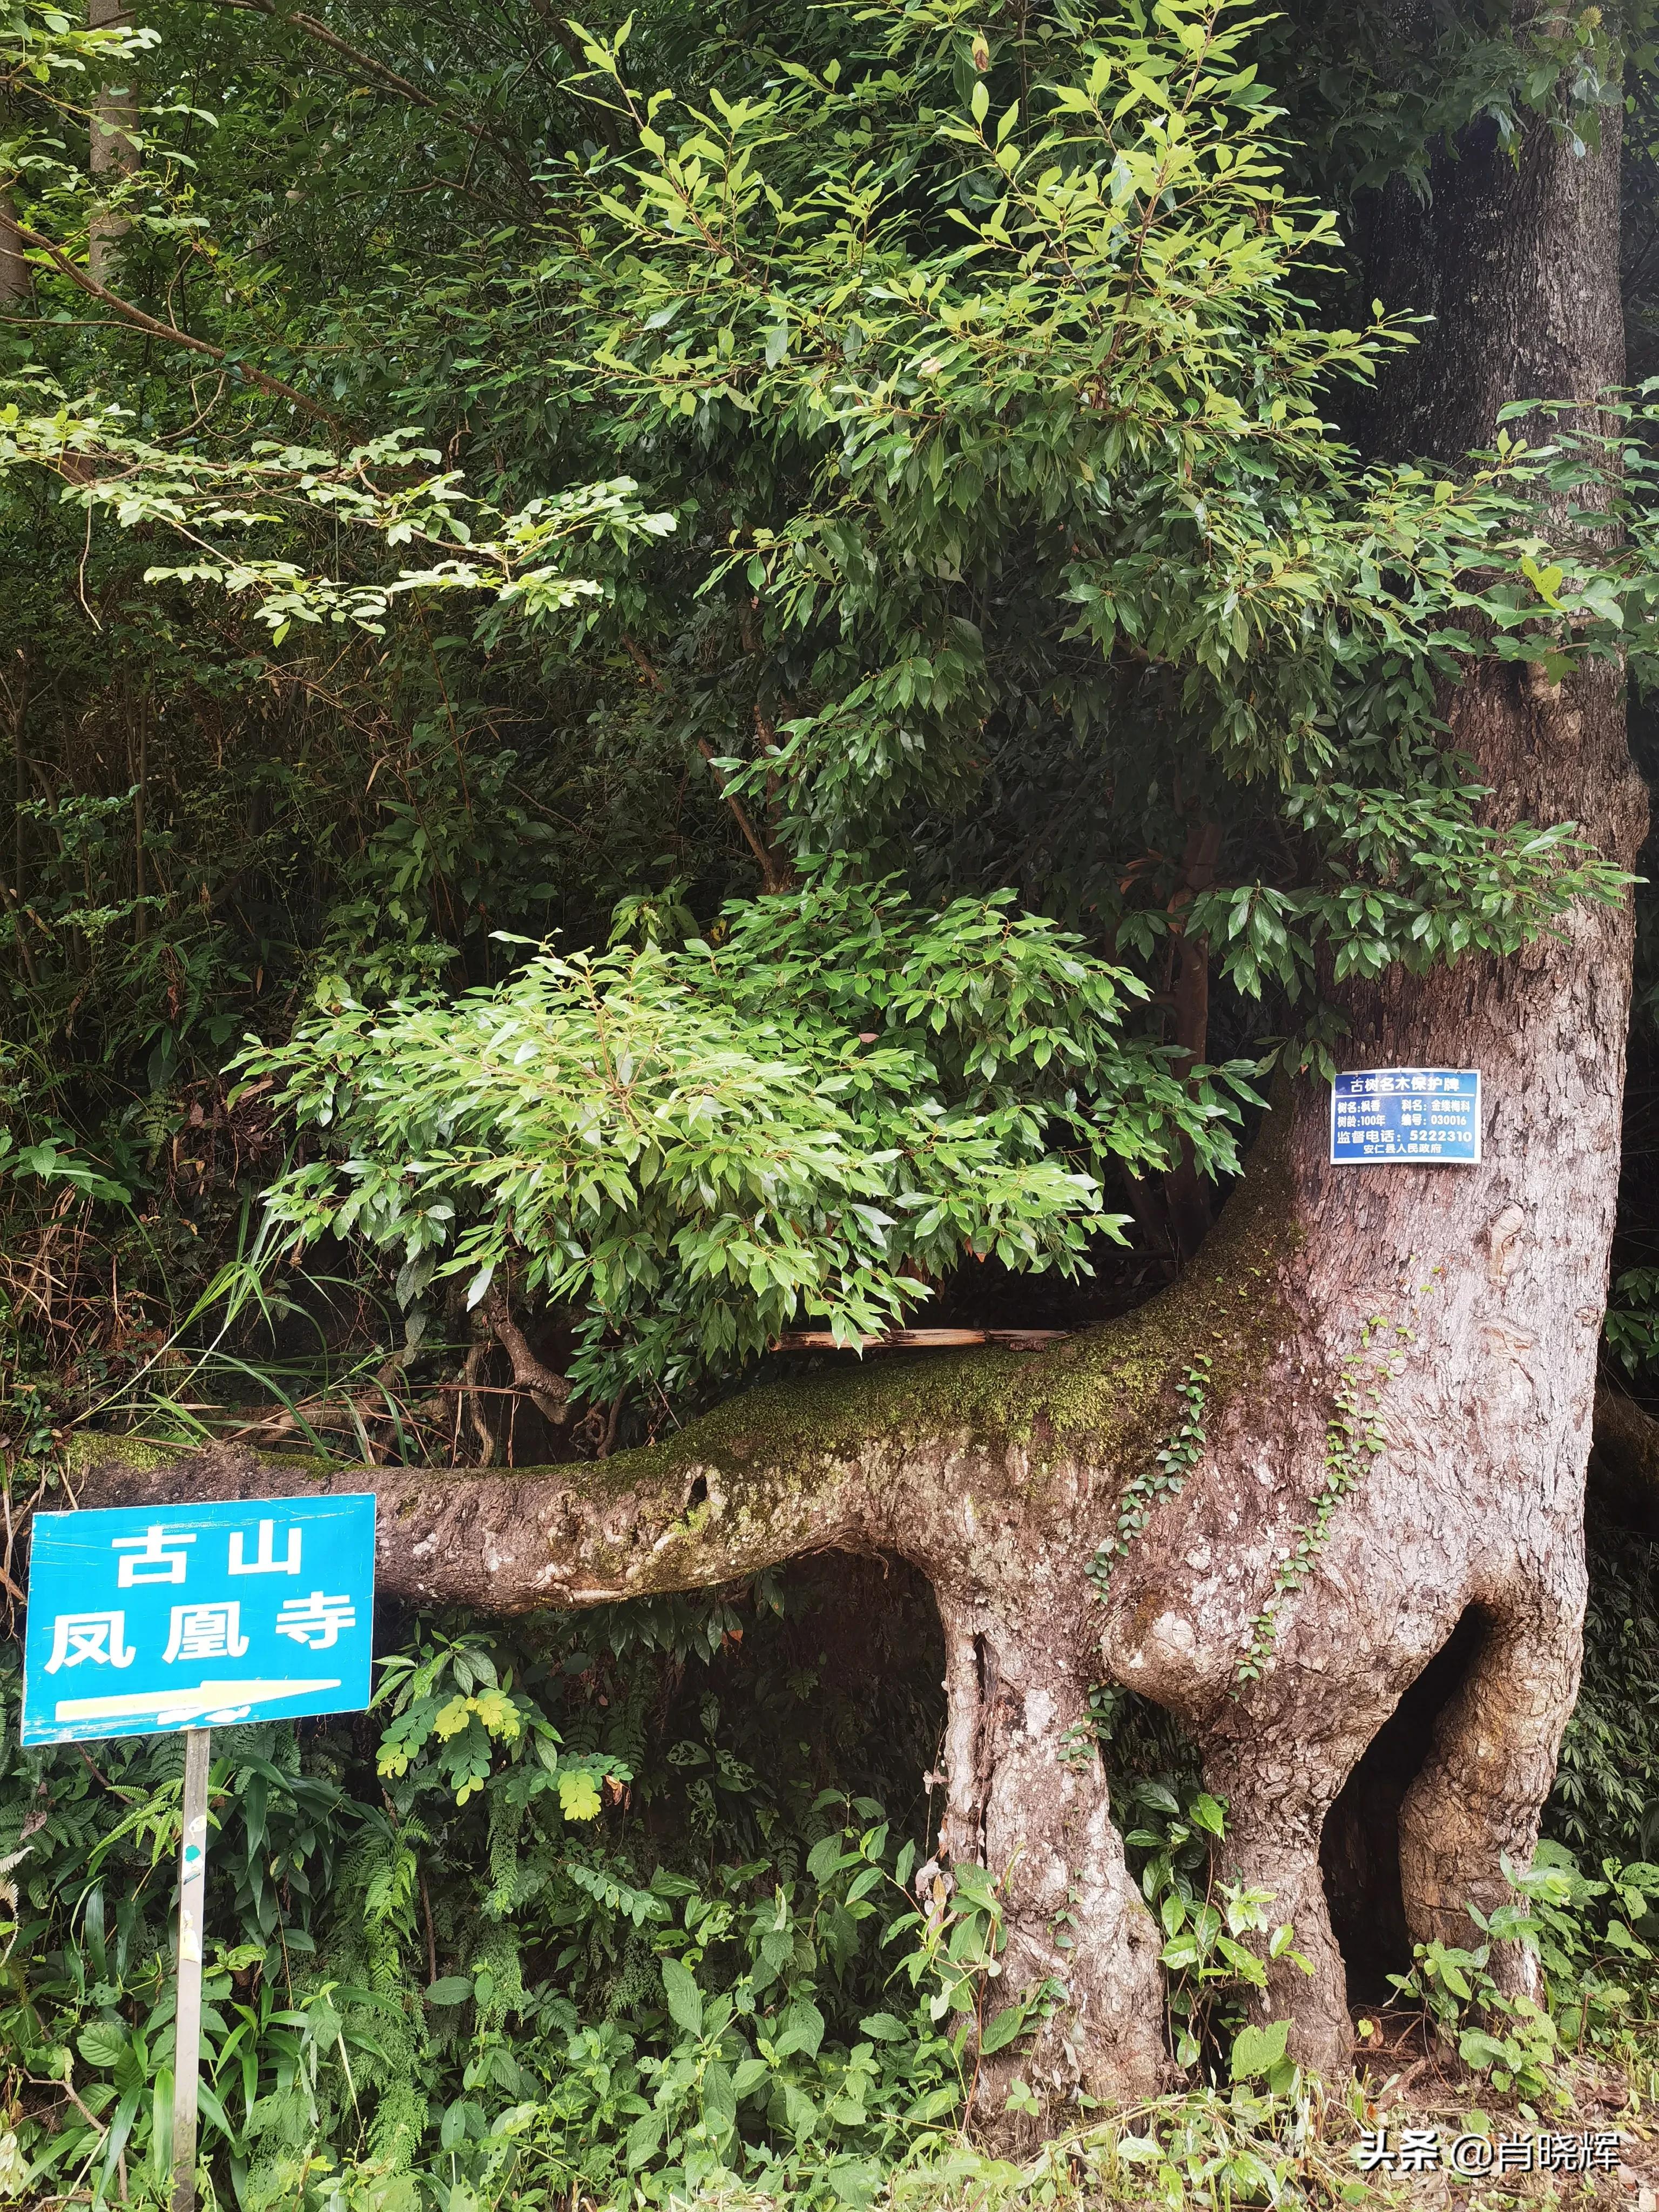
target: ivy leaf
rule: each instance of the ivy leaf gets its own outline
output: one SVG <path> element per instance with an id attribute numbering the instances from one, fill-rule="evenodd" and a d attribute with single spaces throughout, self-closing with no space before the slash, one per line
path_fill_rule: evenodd
<path id="1" fill-rule="evenodd" d="M 1008 2007 L 997 2013 L 988 2023 L 981 2039 L 980 2047 L 982 2056 L 991 2056 L 1012 2044 L 1025 2027 L 1025 2008 L 1018 2003 Z"/>

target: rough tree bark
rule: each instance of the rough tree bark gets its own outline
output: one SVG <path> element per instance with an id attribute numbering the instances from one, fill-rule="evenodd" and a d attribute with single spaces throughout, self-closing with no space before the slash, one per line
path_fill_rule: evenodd
<path id="1" fill-rule="evenodd" d="M 0 316 L 23 304 L 30 295 L 30 274 L 17 228 L 13 193 L 9 186 L 0 185 Z M 3 110 L 0 110 L 0 126 L 4 123 Z"/>
<path id="2" fill-rule="evenodd" d="M 0 317 L 22 306 L 29 297 L 32 280 L 16 223 L 15 179 L 0 176 Z M 0 94 L 0 137 L 10 137 L 15 126 L 15 118 L 10 101 Z"/>
<path id="3" fill-rule="evenodd" d="M 1192 1056 L 1188 1065 L 1206 1060 L 1209 1010 L 1209 947 L 1201 935 L 1189 934 L 1183 927 L 1175 944 L 1171 984 L 1172 1041 Z M 1164 1195 L 1169 1212 L 1172 1245 L 1178 1262 L 1186 1261 L 1199 1249 L 1211 1224 L 1212 1188 L 1200 1177 L 1192 1146 L 1183 1143 L 1179 1158 L 1164 1179 Z M 1214 886 L 1223 841 L 1221 824 L 1199 818 L 1188 836 L 1176 904 L 1183 916 L 1194 897 Z"/>
<path id="4" fill-rule="evenodd" d="M 378 1467 L 324 1479 L 380 1493 L 382 1587 L 405 1600 L 510 1613 L 713 1583 L 826 1547 L 902 1554 L 936 1591 L 948 1650 L 948 1854 L 1006 1875 L 1010 1935 L 1004 1990 L 1051 1976 L 1066 1996 L 1030 2049 L 986 2069 L 984 2113 L 994 2124 L 1014 2067 L 1049 2101 L 1145 2091 L 1165 2073 L 1157 1933 L 1127 1870 L 1099 1761 L 1068 1737 L 1104 1677 L 1177 1715 L 1231 1804 L 1230 1867 L 1274 1892 L 1316 1971 L 1277 1978 L 1267 2000 L 1307 2060 L 1340 2069 L 1351 2053 L 1346 1972 L 1327 1893 L 1348 1920 L 1456 1936 L 1465 1901 L 1495 1896 L 1502 1855 L 1529 1849 L 1577 1685 L 1583 1594 L 1583 1492 L 1616 1180 L 1632 931 L 1626 909 L 1575 912 L 1558 943 L 1352 994 L 1352 1064 L 1480 1066 L 1486 1079 L 1485 1160 L 1474 1169 L 1328 1166 L 1328 1091 L 1303 1081 L 1270 1118 L 1245 1178 L 1180 1282 L 1132 1316 L 1030 1357 L 992 1351 L 753 1390 L 663 1446 L 592 1466 L 454 1477 Z M 1432 278 L 1447 332 L 1406 392 L 1389 436 L 1455 455 L 1490 432 L 1498 403 L 1516 394 L 1587 395 L 1619 377 L 1616 146 L 1582 160 L 1540 129 L 1515 167 L 1475 140 L 1427 213 L 1400 216 L 1397 301 Z M 1497 665 L 1480 668 L 1449 703 L 1455 734 L 1493 787 L 1493 819 L 1577 820 L 1614 861 L 1633 861 L 1646 811 L 1625 745 L 1620 687 L 1607 672 L 1553 688 Z M 173 1463 L 114 1444 L 88 1474 L 83 1504 L 271 1494 L 295 1484 L 295 1466 L 224 1450 Z M 1114 1565 L 1104 1605 L 1084 1571 L 1177 1423 L 1176 1385 L 1191 1371 L 1205 1376 L 1205 1452 Z M 1285 1577 L 1334 1481 L 1339 1492 L 1298 1588 Z M 1450 310 L 1457 282 L 1479 293 L 1468 331 Z"/>
<path id="5" fill-rule="evenodd" d="M 89 124 L 89 160 L 93 180 L 106 191 L 132 173 L 138 161 L 136 65 L 129 64 L 120 69 L 118 79 L 99 85 Z M 94 216 L 89 228 L 88 267 L 94 282 L 108 284 L 118 273 L 119 246 L 132 226 L 124 214 L 106 210 Z M 92 29 L 130 29 L 132 19 L 129 0 L 88 0 L 88 24 Z"/>

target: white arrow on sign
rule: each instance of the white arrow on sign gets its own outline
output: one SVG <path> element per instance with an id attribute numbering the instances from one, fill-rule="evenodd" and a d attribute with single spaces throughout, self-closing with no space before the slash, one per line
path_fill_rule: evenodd
<path id="1" fill-rule="evenodd" d="M 318 1693 L 340 1686 L 337 1680 L 308 1680 L 205 1681 L 191 1687 L 58 1701 L 53 1711 L 56 1720 L 62 1723 L 125 1717 L 153 1713 L 164 1722 L 186 1721 L 202 1713 Z"/>

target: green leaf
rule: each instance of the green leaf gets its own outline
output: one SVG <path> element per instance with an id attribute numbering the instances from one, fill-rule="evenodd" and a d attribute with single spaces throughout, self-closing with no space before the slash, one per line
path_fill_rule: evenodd
<path id="1" fill-rule="evenodd" d="M 703 1998 L 692 1973 L 678 1960 L 666 1957 L 661 1963 L 661 1972 L 670 2016 L 684 2034 L 695 2038 L 702 2034 L 703 2018 Z"/>
<path id="2" fill-rule="evenodd" d="M 584 1771 L 561 1767 L 556 1778 L 561 1812 L 567 1820 L 586 1820 L 596 1817 L 601 1808 L 602 1801 L 599 1790 L 592 1775 Z"/>
<path id="3" fill-rule="evenodd" d="M 1231 2078 L 1237 2082 L 1260 2079 L 1268 2075 L 1285 2057 L 1290 2022 L 1279 2020 L 1263 2026 L 1246 2025 L 1234 2039 L 1231 2060 Z"/>
<path id="4" fill-rule="evenodd" d="M 1188 1808 L 1188 1816 L 1194 1826 L 1218 1838 L 1224 1838 L 1225 1833 L 1225 1810 L 1218 1800 L 1206 1793 L 1199 1793 Z"/>
<path id="5" fill-rule="evenodd" d="M 988 2022 L 981 2036 L 980 2045 L 981 2056 L 991 2056 L 1012 2043 L 1023 2031 L 1025 2025 L 1025 2007 L 1021 2004 L 1015 2004 L 1000 2010 Z"/>
<path id="6" fill-rule="evenodd" d="M 127 2048 L 129 2038 L 126 2028 L 95 2019 L 82 2030 L 76 2040 L 81 2056 L 88 2064 L 102 2070 L 112 2069 Z"/>
<path id="7" fill-rule="evenodd" d="M 629 2170 L 632 2172 L 644 2166 L 655 2155 L 662 2139 L 665 2117 L 659 2112 L 653 2111 L 642 2115 L 631 2124 L 626 2136 L 626 2159 Z"/>
<path id="8" fill-rule="evenodd" d="M 774 2039 L 774 2047 L 781 2057 L 799 2051 L 809 2058 L 817 2058 L 827 2026 L 823 2013 L 809 1998 L 800 1998 L 788 2007 L 779 2032 Z"/>
<path id="9" fill-rule="evenodd" d="M 702 2085 L 702 2118 L 706 2125 L 710 2125 L 718 2141 L 729 2132 L 736 2122 L 737 2095 L 733 2074 L 724 2065 L 716 2062 L 709 2063 L 704 2073 Z"/>
<path id="10" fill-rule="evenodd" d="M 838 1869 L 842 1855 L 842 1838 L 838 1832 L 824 1837 L 813 1845 L 808 1855 L 806 1863 L 807 1871 L 815 1881 L 823 1883 Z"/>

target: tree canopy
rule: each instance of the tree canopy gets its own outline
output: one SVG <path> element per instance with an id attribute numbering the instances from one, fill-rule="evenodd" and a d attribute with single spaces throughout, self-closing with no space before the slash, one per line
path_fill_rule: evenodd
<path id="1" fill-rule="evenodd" d="M 34 1504 L 362 1482 L 382 1497 L 381 1690 L 368 1724 L 239 1729 L 213 1784 L 233 1880 L 216 1904 L 204 2172 L 246 2212 L 454 2212 L 558 2195 L 633 2206 L 742 2189 L 857 2212 L 908 2164 L 980 2185 L 963 2127 L 1121 2194 L 1144 2160 L 1171 2204 L 1344 2192 L 1346 2122 L 1310 2120 L 1306 2068 L 1346 2069 L 1352 2000 L 1533 2110 L 1588 2108 L 1577 2049 L 1638 2057 L 1653 1922 L 1655 1522 L 1659 1277 L 1644 1148 L 1653 1085 L 1651 908 L 1637 851 L 1658 633 L 1654 26 L 1515 0 L 1260 9 L 1240 0 L 829 0 L 585 11 L 475 0 L 0 0 L 0 1431 L 10 1597 Z M 168 1903 L 149 1877 L 177 1833 L 177 1747 L 27 1753 L 0 1750 L 0 1887 L 16 1931 L 0 1972 L 0 2194 L 165 2191 Z M 1343 1182 L 1323 1173 L 1334 1070 L 1427 1055 L 1480 1062 L 1493 1090 L 1485 1179 Z M 1626 1043 L 1634 1071 L 1597 1474 L 1583 1703 L 1583 1478 Z M 1036 1345 L 903 1367 L 878 1342 L 912 1326 Z"/>
<path id="2" fill-rule="evenodd" d="M 1340 1025 L 1320 984 L 1523 945 L 1576 899 L 1618 887 L 1566 821 L 1491 824 L 1472 764 L 1441 741 L 1442 686 L 1472 650 L 1542 666 L 1647 648 L 1645 526 L 1611 555 L 1587 498 L 1620 458 L 1644 482 L 1639 421 L 1526 420 L 1463 468 L 1364 464 L 1340 418 L 1414 332 L 1407 307 L 1341 322 L 1340 219 L 1299 184 L 1291 118 L 1259 71 L 1260 17 L 1206 0 L 978 28 L 962 10 L 900 7 L 727 30 L 706 54 L 674 15 L 557 40 L 556 129 L 503 50 L 484 92 L 452 55 L 413 66 L 327 32 L 342 76 L 268 112 L 283 79 L 221 52 L 211 104 L 191 11 L 155 30 L 81 30 L 30 0 L 15 11 L 17 163 L 37 293 L 88 299 L 75 244 L 118 218 L 126 289 L 217 271 L 175 349 L 125 294 L 95 339 L 67 307 L 32 322 L 0 434 L 18 514 L 80 561 L 125 635 L 167 791 L 168 858 L 135 861 L 127 900 L 86 893 L 87 856 L 153 836 L 148 752 L 121 793 L 20 796 L 11 915 L 27 1030 L 100 1032 L 69 1105 L 61 1054 L 16 1079 L 21 1171 L 140 1182 L 139 1152 L 85 1102 L 144 1045 L 152 1077 L 221 1064 L 239 1029 L 320 1147 L 277 1202 L 307 1233 L 348 1225 L 398 1257 L 398 1297 L 418 1297 L 442 1243 L 573 1308 L 596 1388 L 754 1354 L 794 1319 L 866 1331 L 930 1292 L 964 1251 L 1075 1270 L 1113 1216 L 1112 1168 L 1230 1170 L 1249 1067 L 1327 1055 Z M 592 1072 L 595 1024 L 654 1064 L 678 1165 L 615 1158 L 613 1079 Z M 117 175 L 76 167 L 61 131 L 114 59 L 147 78 L 142 143 Z M 1214 960 L 1231 1069 L 1155 1003 L 1182 944 Z M 374 251 L 348 268 L 313 196 L 349 141 L 339 208 L 377 204 Z M 283 726 L 275 750 L 234 745 L 198 774 L 201 700 Z M 132 1034 L 133 973 L 175 975 L 169 1018 Z M 1594 38 L 1581 29 L 1565 113 L 1598 113 Z M 297 181 L 250 199 L 245 164 L 257 139 Z M 520 1075 L 482 1083 L 465 1063 L 511 1033 Z M 406 182 L 411 130 L 445 150 L 429 185 Z M 333 426 L 331 447 L 269 434 L 271 415 Z M 756 1117 L 775 1117 L 775 1165 L 744 1157 Z M 204 827 L 255 811 L 235 860 Z M 1227 855 L 1198 883 L 1182 858 L 1194 836 Z M 586 958 L 617 926 L 657 949 Z M 914 1000 L 871 971 L 914 962 Z M 1022 998 L 1063 986 L 1030 1029 Z M 319 36 L 273 12 L 271 36 Z"/>

